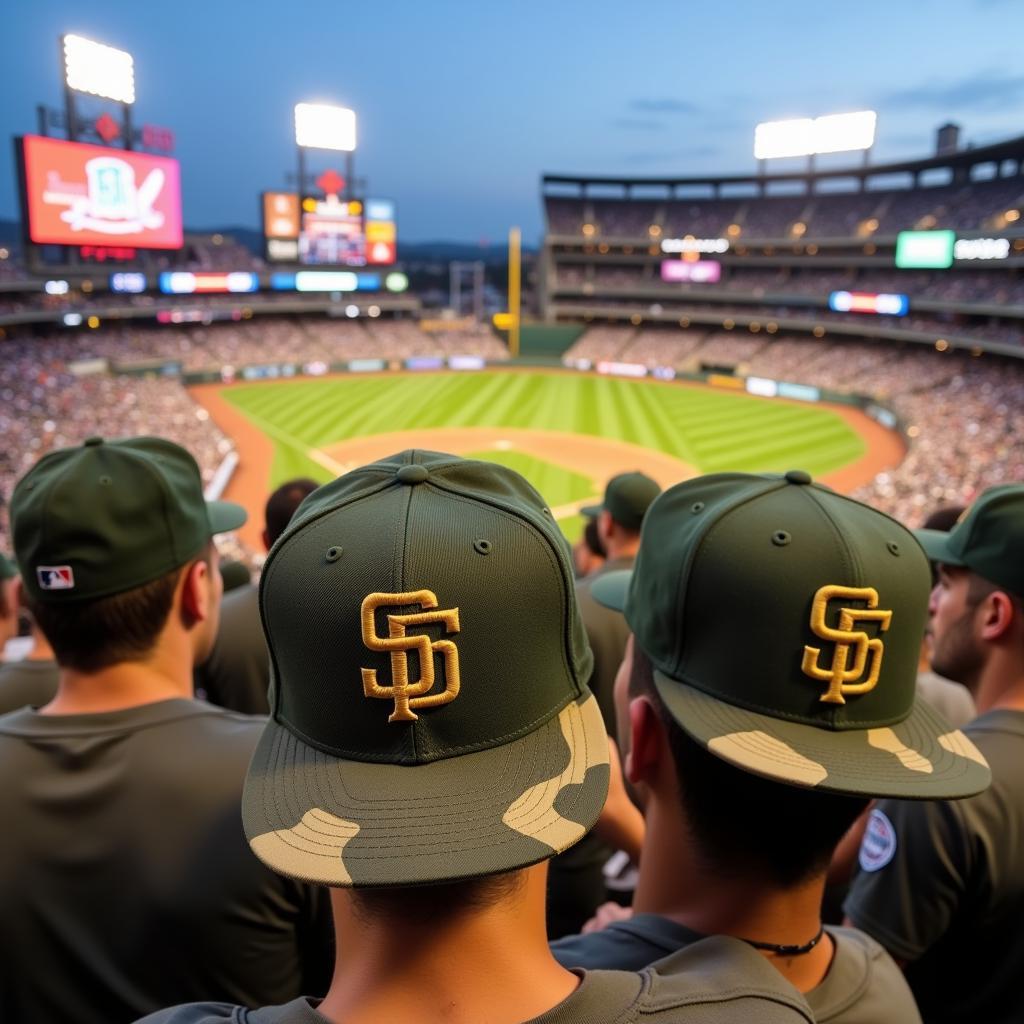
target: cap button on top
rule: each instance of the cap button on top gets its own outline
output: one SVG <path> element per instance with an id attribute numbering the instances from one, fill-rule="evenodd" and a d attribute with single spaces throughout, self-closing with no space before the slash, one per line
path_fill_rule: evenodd
<path id="1" fill-rule="evenodd" d="M 99 436 L 94 436 L 87 438 L 84 442 L 84 446 L 91 447 L 99 446 L 104 444 L 104 439 Z"/>
<path id="2" fill-rule="evenodd" d="M 812 483 L 812 477 L 808 472 L 801 470 L 790 470 L 785 473 L 784 477 L 787 482 L 800 485 L 808 485 Z"/>
<path id="3" fill-rule="evenodd" d="M 399 468 L 396 474 L 396 478 L 399 482 L 410 485 L 420 483 L 426 480 L 429 474 L 427 468 L 421 465 L 406 465 Z"/>

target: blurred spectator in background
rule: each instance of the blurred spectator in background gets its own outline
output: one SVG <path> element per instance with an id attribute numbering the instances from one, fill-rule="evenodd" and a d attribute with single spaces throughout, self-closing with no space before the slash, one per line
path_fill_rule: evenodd
<path id="1" fill-rule="evenodd" d="M 23 657 L 0 663 L 0 714 L 24 707 L 38 708 L 52 700 L 57 690 L 59 673 L 52 648 L 28 609 L 21 580 L 15 579 L 12 597 L 18 611 L 29 619 L 30 627 L 29 645 Z"/>
<path id="2" fill-rule="evenodd" d="M 594 659 L 589 685 L 599 704 L 609 735 L 614 738 L 616 729 L 613 692 L 614 680 L 624 654 L 629 631 L 621 615 L 599 604 L 591 594 L 592 585 L 606 573 L 631 567 L 640 541 L 640 529 L 648 508 L 660 491 L 658 483 L 642 472 L 625 472 L 612 477 L 607 484 L 602 505 L 583 507 L 582 514 L 595 520 L 598 538 L 608 557 L 601 567 L 575 584 L 580 611 Z M 613 851 L 593 832 L 574 847 L 553 860 L 549 872 L 548 926 L 550 938 L 555 938 L 578 931 L 605 899 L 604 866 Z"/>
<path id="3" fill-rule="evenodd" d="M 573 546 L 574 567 L 577 579 L 582 579 L 601 568 L 605 564 L 606 554 L 599 537 L 596 518 L 589 516 L 585 518 L 584 527 L 579 539 Z"/>
<path id="4" fill-rule="evenodd" d="M 222 603 L 220 625 L 212 652 L 207 660 L 196 668 L 195 685 L 211 703 L 247 714 L 268 714 L 269 657 L 260 617 L 257 584 L 249 583 L 226 594 Z M 302 501 L 320 485 L 310 478 L 299 478 L 285 482 L 270 495 L 265 508 L 265 527 L 261 536 L 268 551 L 284 530 Z"/>
<path id="5" fill-rule="evenodd" d="M 16 597 L 16 582 L 18 573 L 17 568 L 11 560 L 0 552 L 0 659 L 7 643 L 18 634 L 18 605 Z"/>

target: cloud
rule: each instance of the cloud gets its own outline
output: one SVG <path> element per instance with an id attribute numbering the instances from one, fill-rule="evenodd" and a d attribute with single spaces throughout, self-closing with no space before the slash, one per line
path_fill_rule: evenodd
<path id="1" fill-rule="evenodd" d="M 650 118 L 619 117 L 612 120 L 612 125 L 617 128 L 626 130 L 649 131 L 664 131 L 667 127 L 665 122 Z"/>
<path id="2" fill-rule="evenodd" d="M 649 114 L 694 114 L 698 112 L 698 107 L 694 104 L 687 101 L 670 98 L 638 98 L 630 101 L 629 106 L 631 110 L 642 113 Z"/>
<path id="3" fill-rule="evenodd" d="M 999 110 L 1024 101 L 1024 74 L 1009 75 L 1001 73 L 984 72 L 956 81 L 932 80 L 917 86 L 894 90 L 882 96 L 879 105 L 883 108 L 901 107 L 942 111 L 971 109 L 976 110 Z"/>

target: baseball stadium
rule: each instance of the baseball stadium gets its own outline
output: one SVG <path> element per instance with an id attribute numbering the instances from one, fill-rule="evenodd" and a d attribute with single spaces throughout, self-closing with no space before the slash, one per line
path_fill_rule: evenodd
<path id="1" fill-rule="evenodd" d="M 359 68 L 381 91 L 349 108 L 296 84 L 283 132 L 245 95 L 254 67 L 284 84 L 295 60 L 254 11 L 267 60 L 138 59 L 116 39 L 160 35 L 154 11 L 140 9 L 103 40 L 68 30 L 9 116 L 12 218 L 0 222 L 0 767 L 12 786 L 0 800 L 0 939 L 13 957 L 0 971 L 0 1020 L 29 1024 L 291 1024 L 593 1021 L 938 1024 L 1021 1022 L 1024 672 L 1024 132 L 1006 114 L 1024 79 L 981 71 L 965 80 L 984 126 L 972 136 L 953 86 L 804 90 L 806 115 L 765 122 L 724 110 L 728 88 L 688 70 L 679 96 L 635 98 L 600 123 L 626 137 L 676 131 L 690 147 L 602 160 L 602 143 L 547 149 L 568 165 L 531 164 L 528 219 L 502 218 L 500 240 L 426 242 L 435 179 L 472 148 L 498 58 L 434 101 L 468 127 L 453 144 L 409 109 L 385 113 L 380 29 L 304 55 L 310 67 Z M 237 157 L 251 223 L 220 214 L 218 104 L 251 120 Z M 569 75 L 525 54 L 554 111 Z M 759 51 L 747 99 L 779 110 Z M 706 106 L 720 111 L 704 135 L 682 127 Z M 417 90 L 453 74 L 438 51 Z M 850 28 L 822 5 L 813 15 L 838 39 Z M 518 105 L 501 131 L 527 149 Z M 42 13 L 23 14 L 16 34 L 28 46 Z M 179 88 L 195 111 L 190 124 L 172 120 Z M 818 109 L 845 94 L 879 109 Z M 496 146 L 486 155 L 496 183 L 509 173 Z M 457 180 L 467 211 L 486 193 Z"/>
<path id="2" fill-rule="evenodd" d="M 310 261 L 326 257 L 301 236 L 299 219 L 272 213 L 275 202 L 298 211 L 296 194 L 265 193 L 264 251 L 254 253 L 228 235 L 185 235 L 175 253 L 53 244 L 61 228 L 40 227 L 0 262 L 6 385 L 15 389 L 18 416 L 8 428 L 33 439 L 4 453 L 6 490 L 44 447 L 73 443 L 88 433 L 125 434 L 149 425 L 196 450 L 211 493 L 241 502 L 255 514 L 268 490 L 297 473 L 323 482 L 365 459 L 411 445 L 497 460 L 520 471 L 548 497 L 570 539 L 579 531 L 578 509 L 598 497 L 609 475 L 639 467 L 663 483 L 721 470 L 780 471 L 799 465 L 841 490 L 867 497 L 913 524 L 937 501 L 965 501 L 987 484 L 1020 476 L 1024 230 L 1021 226 L 1023 137 L 967 150 L 944 128 L 936 154 L 897 164 L 662 180 L 546 175 L 539 185 L 547 230 L 536 253 L 527 257 L 531 284 L 524 307 L 518 242 L 510 249 L 508 305 L 490 318 L 424 305 L 396 248 L 393 203 L 325 193 L 304 198 L 310 220 L 359 229 L 365 269 L 303 269 L 321 264 L 294 262 L 299 245 Z M 30 186 L 68 146 L 103 148 L 32 135 L 19 141 L 26 224 L 45 216 Z M 258 527 L 248 526 L 236 554 L 259 560 Z M 39 394 L 17 392 L 37 363 L 46 382 Z M 89 397 L 70 417 L 53 415 L 75 395 Z M 169 161 L 132 149 L 131 161 Z M 321 185 L 337 188 L 340 174 L 320 174 Z"/>

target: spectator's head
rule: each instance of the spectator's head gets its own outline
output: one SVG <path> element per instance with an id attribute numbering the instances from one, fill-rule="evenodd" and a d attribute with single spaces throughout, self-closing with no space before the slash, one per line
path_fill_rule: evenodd
<path id="1" fill-rule="evenodd" d="M 260 601 L 274 673 L 271 718 L 250 769 L 243 804 L 243 822 L 253 850 L 267 865 L 287 875 L 339 887 L 373 890 L 425 885 L 436 887 L 402 905 L 441 916 L 503 896 L 509 887 L 495 879 L 544 860 L 574 844 L 594 824 L 604 802 L 608 777 L 607 741 L 599 708 L 585 685 L 593 663 L 576 603 L 569 549 L 541 496 L 518 474 L 502 466 L 417 450 L 398 454 L 347 474 L 312 495 L 272 549 L 261 578 Z M 373 907 L 402 899 L 383 894 Z"/>
<path id="2" fill-rule="evenodd" d="M 916 533 L 929 556 L 938 566 L 938 582 L 933 589 L 929 606 L 933 669 L 940 674 L 965 684 L 979 698 L 979 708 L 988 703 L 989 695 L 979 695 L 983 676 L 994 657 L 1007 667 L 1024 668 L 1024 484 L 1011 484 L 991 488 L 983 493 L 947 533 L 929 528 Z"/>
<path id="3" fill-rule="evenodd" d="M 648 508 L 660 492 L 660 486 L 651 478 L 642 472 L 627 472 L 616 475 L 609 480 L 602 505 L 585 507 L 581 510 L 583 514 L 597 519 L 599 540 L 610 558 L 621 554 L 632 554 L 639 540 L 640 531 Z"/>
<path id="4" fill-rule="evenodd" d="M 306 497 L 318 488 L 317 482 L 309 478 L 297 478 L 286 482 L 279 486 L 268 498 L 265 509 L 265 528 L 263 532 L 263 540 L 268 551 L 288 525 L 299 506 Z"/>
<path id="5" fill-rule="evenodd" d="M 122 662 L 146 660 L 167 628 L 180 631 L 196 662 L 207 656 L 216 633 L 222 587 L 212 535 L 242 526 L 246 513 L 236 504 L 204 501 L 200 473 L 192 456 L 180 446 L 159 438 L 145 437 L 108 441 L 96 437 L 75 448 L 57 450 L 44 456 L 17 484 L 11 503 L 14 541 L 28 608 L 52 646 L 60 666 L 89 674 Z"/>
<path id="6" fill-rule="evenodd" d="M 585 520 L 584 528 L 578 541 L 573 546 L 573 553 L 574 565 L 577 578 L 583 578 L 594 572 L 603 565 L 606 558 L 606 553 L 600 541 L 596 519 L 589 517 Z"/>
<path id="7" fill-rule="evenodd" d="M 598 600 L 623 609 L 634 635 L 632 653 L 616 685 L 627 777 L 646 796 L 680 808 L 709 864 L 719 857 L 733 869 L 756 871 L 779 885 L 791 885 L 824 868 L 827 853 L 870 797 L 957 797 L 980 791 L 988 782 L 988 769 L 971 743 L 915 698 L 917 656 L 927 608 L 928 562 L 913 536 L 894 519 L 812 482 L 807 474 L 795 470 L 782 477 L 729 473 L 697 478 L 669 489 L 650 508 L 634 571 L 600 576 L 592 591 Z M 804 854 L 791 845 L 804 814 L 813 817 Z M 766 835 L 780 835 L 775 851 L 759 849 Z"/>
<path id="8" fill-rule="evenodd" d="M 0 658 L 7 641 L 17 635 L 19 610 L 16 594 L 17 569 L 13 562 L 0 552 Z"/>

